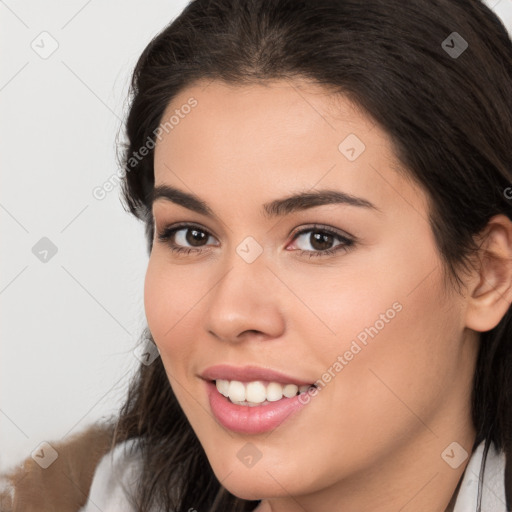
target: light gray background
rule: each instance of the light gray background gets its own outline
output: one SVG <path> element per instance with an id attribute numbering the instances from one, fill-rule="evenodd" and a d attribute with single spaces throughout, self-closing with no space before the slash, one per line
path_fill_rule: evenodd
<path id="1" fill-rule="evenodd" d="M 57 440 L 80 431 L 98 419 L 116 412 L 126 393 L 128 381 L 139 363 L 133 352 L 144 326 L 143 285 L 147 259 L 143 225 L 122 209 L 118 186 L 99 201 L 91 192 L 118 172 L 114 144 L 126 112 L 129 77 L 137 58 L 152 37 L 183 10 L 188 0 L 123 1 L 119 0 L 29 1 L 0 0 L 1 63 L 0 68 L 0 160 L 1 164 L 0 215 L 2 243 L 0 286 L 1 329 L 0 348 L 0 471 L 26 458 L 41 442 Z M 488 6 L 493 7 L 512 33 L 512 0 L 488 0 Z M 45 236 L 58 248 L 56 254 L 43 263 L 31 250 Z M 52 55 L 46 55 L 58 44 Z"/>

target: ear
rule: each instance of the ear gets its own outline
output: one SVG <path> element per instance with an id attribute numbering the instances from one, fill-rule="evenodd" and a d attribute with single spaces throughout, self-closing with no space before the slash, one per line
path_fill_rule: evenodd
<path id="1" fill-rule="evenodd" d="M 493 329 L 501 320 L 508 310 L 512 301 L 512 221 L 502 213 L 490 219 L 480 236 L 479 267 L 468 287 L 466 318 L 466 326 L 476 331 L 483 332 Z"/>

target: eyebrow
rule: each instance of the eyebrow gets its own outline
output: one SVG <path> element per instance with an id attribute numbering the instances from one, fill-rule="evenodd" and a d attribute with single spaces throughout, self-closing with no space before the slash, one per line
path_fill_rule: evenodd
<path id="1" fill-rule="evenodd" d="M 295 212 L 318 206 L 330 204 L 344 204 L 352 206 L 380 211 L 375 205 L 366 199 L 335 190 L 318 190 L 320 191 L 298 193 L 285 198 L 274 200 L 264 204 L 262 212 L 266 218 L 270 218 L 282 216 Z M 151 204 L 158 200 L 165 200 L 177 204 L 190 210 L 209 217 L 216 217 L 212 209 L 202 200 L 198 196 L 183 191 L 168 185 L 159 185 L 154 188 L 151 197 Z"/>

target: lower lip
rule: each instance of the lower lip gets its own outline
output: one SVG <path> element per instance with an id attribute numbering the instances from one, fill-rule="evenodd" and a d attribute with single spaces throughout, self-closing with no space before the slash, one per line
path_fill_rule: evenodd
<path id="1" fill-rule="evenodd" d="M 222 426 L 234 432 L 246 434 L 259 434 L 273 430 L 280 425 L 294 413 L 303 408 L 309 401 L 302 403 L 299 399 L 302 394 L 291 398 L 285 398 L 269 404 L 252 407 L 238 405 L 233 403 L 218 391 L 214 382 L 206 382 L 210 406 L 215 417 Z"/>

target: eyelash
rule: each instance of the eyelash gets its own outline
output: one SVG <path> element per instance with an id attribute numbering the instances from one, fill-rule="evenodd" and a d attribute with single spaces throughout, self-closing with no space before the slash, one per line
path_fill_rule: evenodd
<path id="1" fill-rule="evenodd" d="M 343 242 L 331 249 L 312 251 L 298 249 L 300 256 L 308 255 L 310 257 L 325 257 L 330 256 L 340 251 L 348 252 L 355 245 L 355 240 L 349 238 L 331 229 L 317 224 L 313 225 L 297 232 L 293 235 L 292 243 L 301 235 L 310 231 L 330 235 Z M 173 252 L 183 254 L 189 254 L 193 252 L 202 252 L 203 248 L 190 248 L 177 245 L 170 241 L 175 233 L 185 228 L 193 228 L 208 235 L 208 239 L 212 235 L 206 230 L 195 224 L 186 223 L 182 223 L 177 225 L 164 228 L 158 235 L 158 241 L 168 244 Z"/>

